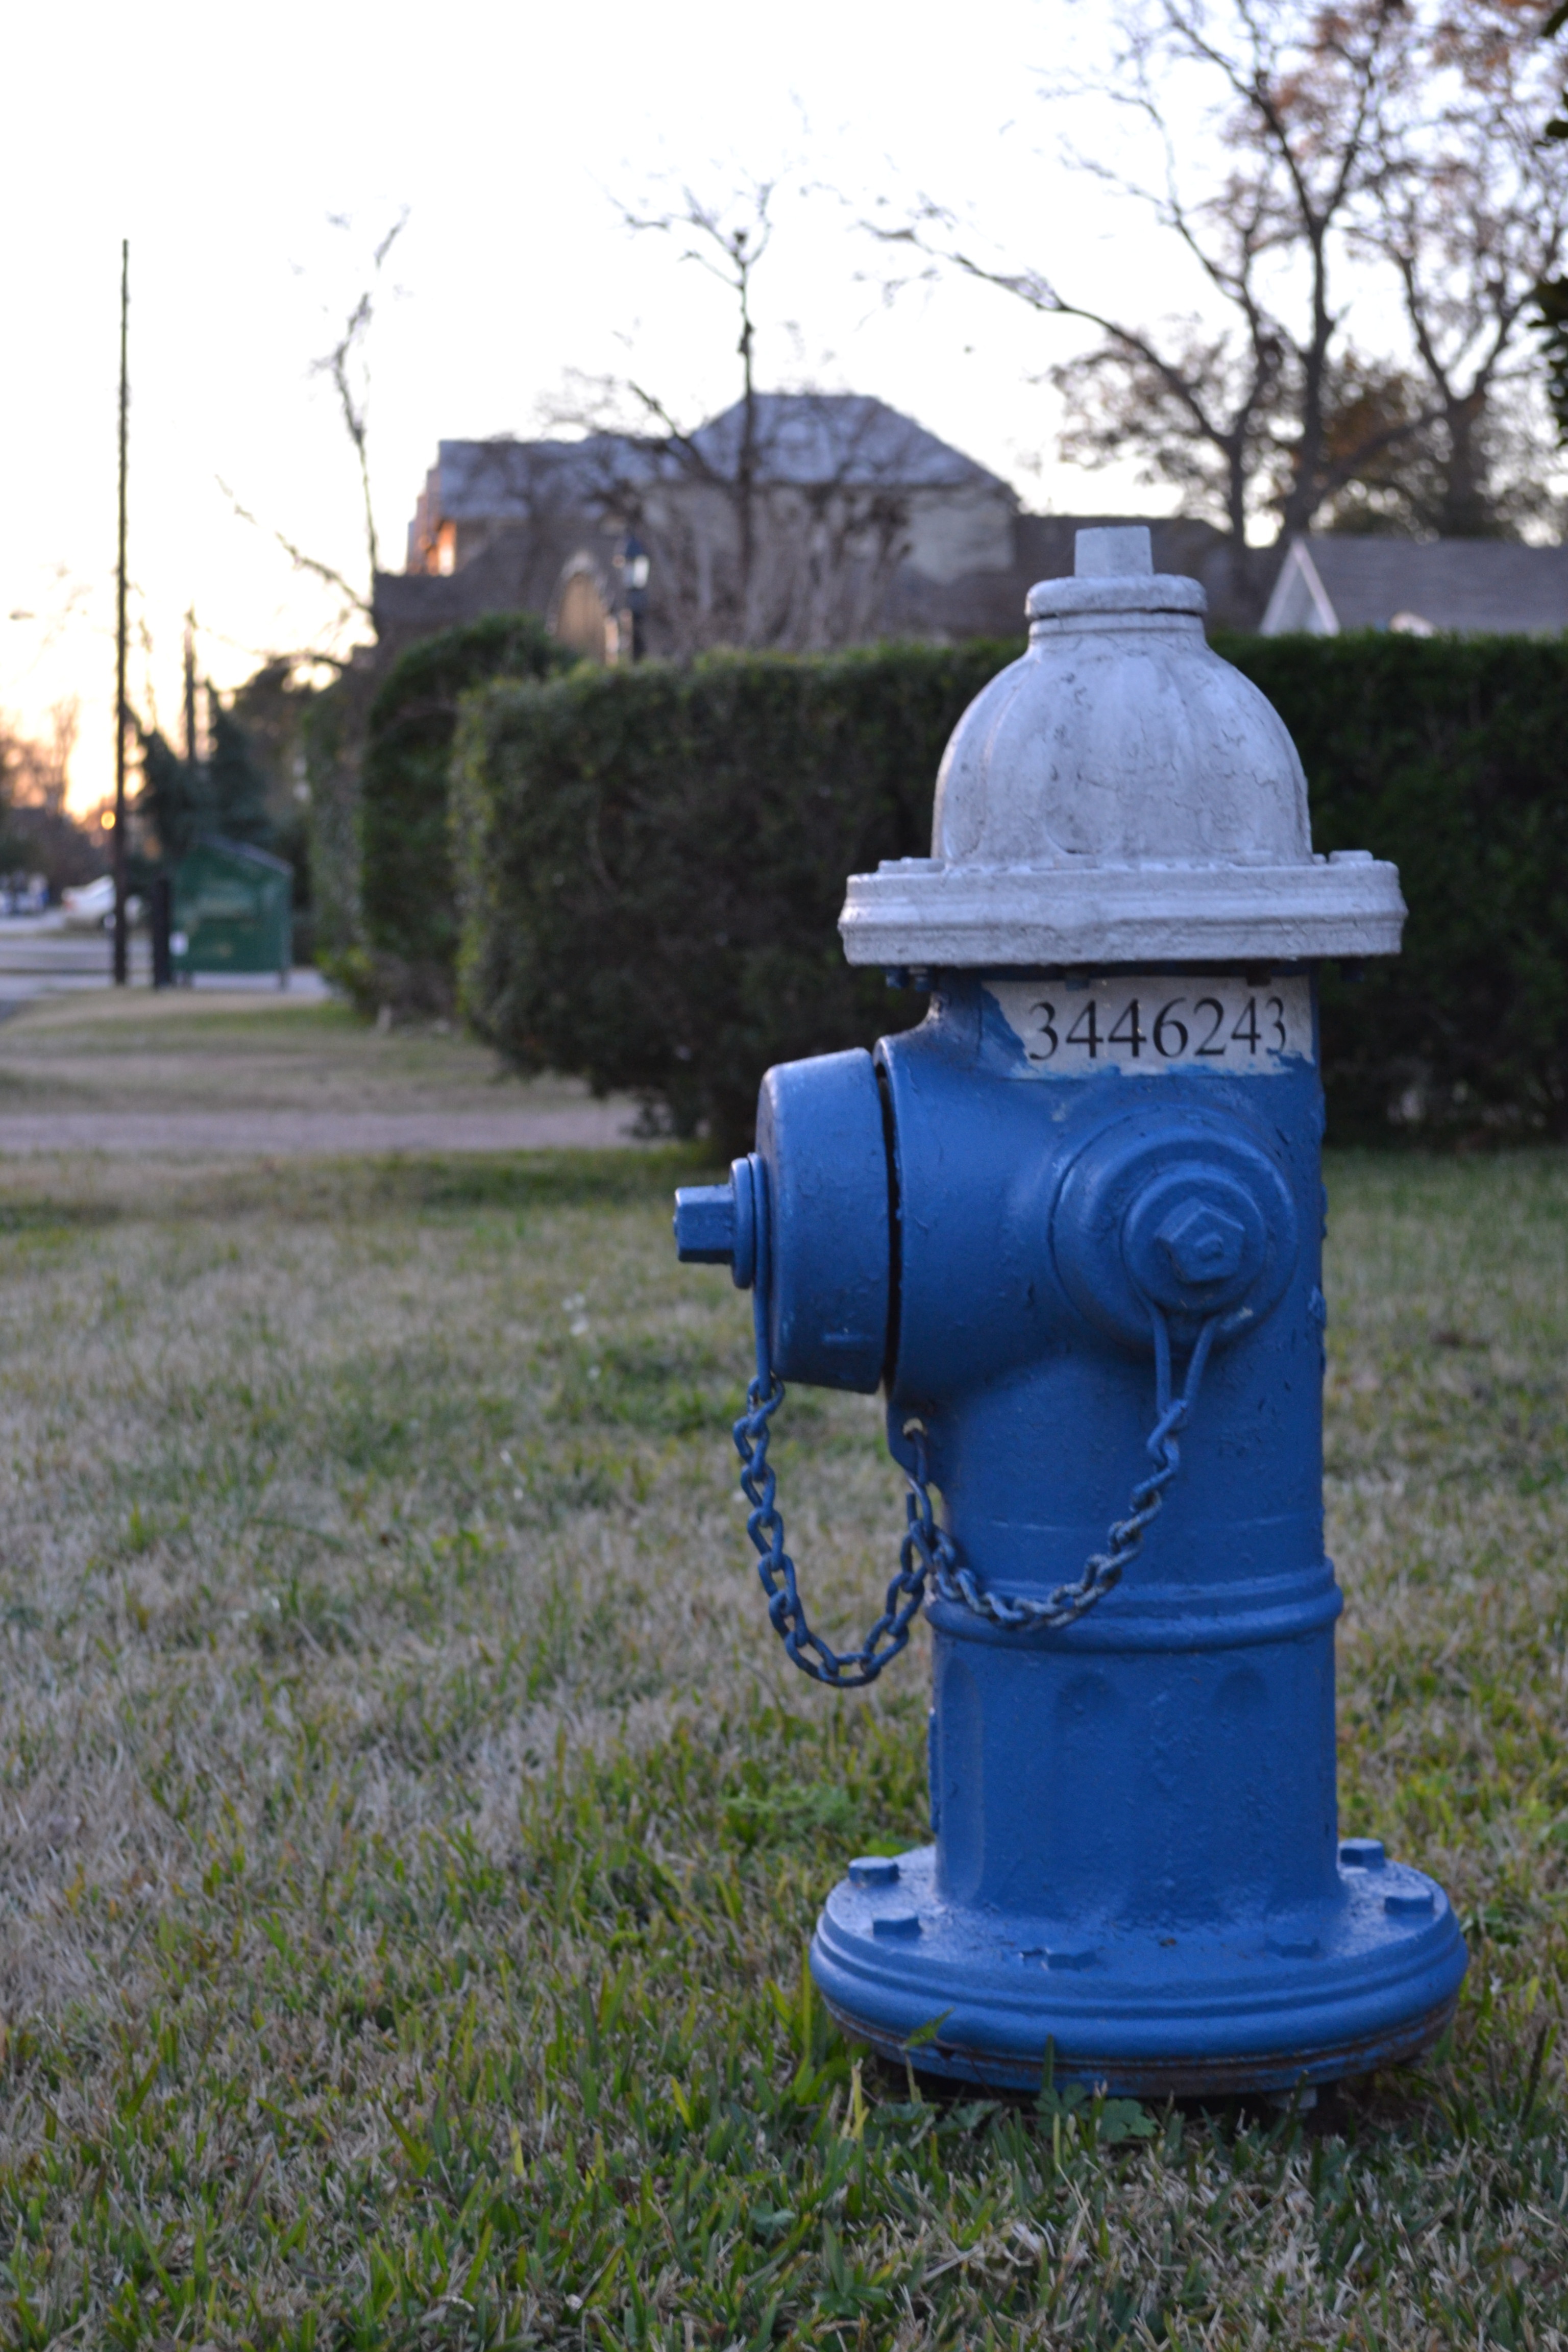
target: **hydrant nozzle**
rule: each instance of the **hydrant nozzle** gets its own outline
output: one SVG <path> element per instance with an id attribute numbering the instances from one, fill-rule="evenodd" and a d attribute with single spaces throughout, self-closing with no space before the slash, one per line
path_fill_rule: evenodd
<path id="1" fill-rule="evenodd" d="M 680 1188 L 676 1193 L 673 1229 L 679 1260 L 682 1262 L 730 1265 L 736 1287 L 751 1288 L 755 1277 L 754 1155 L 733 1161 L 729 1181 L 723 1185 Z"/>

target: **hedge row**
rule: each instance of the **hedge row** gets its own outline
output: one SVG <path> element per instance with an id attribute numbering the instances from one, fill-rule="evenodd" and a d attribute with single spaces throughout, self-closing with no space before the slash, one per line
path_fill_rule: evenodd
<path id="1" fill-rule="evenodd" d="M 976 643 L 948 649 L 895 646 L 822 659 L 738 656 L 709 656 L 686 671 L 652 664 L 625 672 L 580 672 L 545 688 L 498 684 L 468 701 L 453 772 L 462 926 L 461 992 L 469 1019 L 521 1066 L 584 1072 L 596 1087 L 635 1091 L 686 1134 L 704 1121 L 721 1150 L 744 1148 L 762 1071 L 774 1061 L 861 1042 L 921 1016 L 922 1003 L 845 964 L 836 928 L 846 874 L 926 846 L 936 759 L 962 709 L 1016 647 Z"/>
<path id="2" fill-rule="evenodd" d="M 457 950 L 456 902 L 450 863 L 447 783 L 462 696 L 494 677 L 541 679 L 563 672 L 576 659 L 532 614 L 488 615 L 416 644 L 394 662 L 369 708 L 359 804 L 359 877 L 363 934 L 375 965 L 365 984 L 383 1000 L 442 1009 L 450 998 Z"/>
<path id="3" fill-rule="evenodd" d="M 863 1041 L 919 1016 L 922 1003 L 845 966 L 836 929 L 846 874 L 928 848 L 933 779 L 946 737 L 966 703 L 1016 647 L 973 643 L 952 649 L 897 646 L 822 660 L 715 656 L 687 671 L 581 672 L 545 686 L 497 683 L 468 698 L 454 756 L 453 824 L 462 922 L 460 983 L 468 1017 L 519 1066 L 580 1071 L 597 1087 L 635 1091 L 687 1133 L 703 1120 L 724 1150 L 745 1139 L 760 1074 L 771 1061 Z M 1324 1059 L 1334 1133 L 1388 1136 L 1391 1120 L 1417 1128 L 1568 1135 L 1568 644 L 1521 639 L 1428 640 L 1381 636 L 1225 640 L 1220 646 L 1275 702 L 1300 745 L 1310 783 L 1316 845 L 1367 848 L 1399 864 L 1411 915 L 1402 960 L 1324 976 Z"/>
<path id="4" fill-rule="evenodd" d="M 1314 842 L 1319 848 L 1365 847 L 1397 863 L 1410 915 L 1399 960 L 1369 961 L 1355 980 L 1330 968 L 1323 981 L 1323 1050 L 1333 1131 L 1343 1139 L 1388 1135 L 1391 1120 L 1423 1132 L 1568 1136 L 1568 640 L 1514 637 L 1421 638 L 1369 633 L 1352 636 L 1216 639 L 1217 647 L 1266 693 L 1289 726 L 1310 779 Z"/>

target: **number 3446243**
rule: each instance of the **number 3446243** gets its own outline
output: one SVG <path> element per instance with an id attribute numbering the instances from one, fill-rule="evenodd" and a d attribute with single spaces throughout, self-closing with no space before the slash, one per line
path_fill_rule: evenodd
<path id="1" fill-rule="evenodd" d="M 1120 976 L 1069 987 L 1065 982 L 988 982 L 987 985 L 1032 1074 L 1082 1074 L 1098 1068 L 1152 1072 L 1174 1066 L 1270 1072 L 1313 1053 L 1310 984 L 1296 975 L 1262 986 L 1230 978 L 1180 980 Z"/>

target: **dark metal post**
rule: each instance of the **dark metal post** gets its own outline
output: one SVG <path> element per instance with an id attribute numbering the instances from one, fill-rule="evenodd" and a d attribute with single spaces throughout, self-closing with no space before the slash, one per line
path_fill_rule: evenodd
<path id="1" fill-rule="evenodd" d="M 633 664 L 645 657 L 650 562 L 649 554 L 633 532 L 628 532 L 615 562 L 622 576 L 622 604 L 619 617 L 623 624 L 629 621 L 629 655 Z"/>
<path id="2" fill-rule="evenodd" d="M 186 614 L 184 643 L 184 758 L 187 765 L 194 768 L 197 758 L 195 659 L 195 621 L 193 606 Z"/>
<path id="3" fill-rule="evenodd" d="M 156 990 L 172 986 L 174 980 L 172 955 L 173 904 L 172 878 L 162 872 L 154 877 L 151 885 L 150 908 L 153 987 Z"/>
<path id="4" fill-rule="evenodd" d="M 124 986 L 128 978 L 128 933 L 126 898 L 127 845 L 125 752 L 127 621 L 128 317 L 129 291 L 128 239 L 122 239 L 120 360 L 118 533 L 115 728 L 115 800 L 113 849 L 114 912 L 113 917 L 113 980 L 116 986 Z"/>

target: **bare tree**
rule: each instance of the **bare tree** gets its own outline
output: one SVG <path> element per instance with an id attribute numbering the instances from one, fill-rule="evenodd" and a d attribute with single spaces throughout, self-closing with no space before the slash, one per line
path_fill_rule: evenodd
<path id="1" fill-rule="evenodd" d="M 1544 276 L 1534 290 L 1534 306 L 1530 322 L 1540 338 L 1547 401 L 1556 424 L 1559 444 L 1568 446 L 1568 273 Z M 1554 109 L 1541 131 L 1544 145 L 1568 148 L 1568 89 L 1558 88 Z M 1568 0 L 1557 0 L 1541 28 L 1542 40 L 1552 40 L 1568 26 Z M 1553 79 L 1555 85 L 1562 69 L 1560 59 L 1555 61 Z"/>
<path id="2" fill-rule="evenodd" d="M 329 956 L 353 952 L 360 940 L 359 793 L 363 746 L 375 677 L 371 666 L 338 649 L 345 628 L 372 619 L 379 552 L 370 476 L 371 334 L 384 284 L 385 266 L 410 216 L 406 205 L 371 249 L 366 277 L 331 348 L 312 362 L 310 373 L 329 380 L 353 456 L 362 508 L 365 571 L 363 585 L 276 527 L 270 533 L 295 568 L 336 592 L 339 607 L 321 641 L 287 654 L 274 647 L 262 656 L 263 667 L 284 664 L 288 673 L 330 671 L 334 681 L 301 707 L 290 758 L 297 749 L 308 795 L 312 898 L 318 947 Z M 255 514 L 220 480 L 237 516 L 258 528 Z M 331 226 L 349 232 L 353 224 L 335 215 Z"/>
<path id="3" fill-rule="evenodd" d="M 311 362 L 310 373 L 331 381 L 345 431 L 353 452 L 362 502 L 367 575 L 364 588 L 357 586 L 339 569 L 306 549 L 275 526 L 270 534 L 289 557 L 295 570 L 310 575 L 338 592 L 342 601 L 334 624 L 335 630 L 353 617 L 370 619 L 379 553 L 371 484 L 369 428 L 372 380 L 368 349 L 385 265 L 409 219 L 407 205 L 371 250 L 368 283 L 361 289 L 331 350 Z M 258 529 L 264 527 L 221 476 L 218 484 L 238 518 Z M 311 652 L 306 658 L 341 667 L 341 661 L 331 652 Z M 343 216 L 332 216 L 331 226 L 346 229 L 352 225 Z"/>
<path id="4" fill-rule="evenodd" d="M 1540 463 L 1540 440 L 1522 412 L 1536 373 L 1524 341 L 1538 286 L 1560 269 L 1568 236 L 1568 147 L 1542 142 L 1541 122 L 1551 95 L 1550 60 L 1527 37 L 1533 29 L 1534 0 L 1438 0 L 1406 21 L 1407 69 L 1378 127 L 1378 168 L 1369 178 L 1351 238 L 1358 252 L 1392 268 L 1400 289 L 1421 406 L 1433 428 L 1401 450 L 1429 479 L 1426 499 L 1415 500 L 1415 523 L 1445 536 L 1505 534 L 1550 507 Z"/>
<path id="5" fill-rule="evenodd" d="M 74 694 L 56 700 L 50 707 L 51 740 L 49 750 L 49 771 L 43 796 L 43 805 L 53 814 L 64 810 L 69 784 L 69 767 L 79 732 L 79 699 Z"/>
<path id="6" fill-rule="evenodd" d="M 269 534 L 289 556 L 295 570 L 311 575 L 340 593 L 342 602 L 335 619 L 334 628 L 342 626 L 353 615 L 369 619 L 372 609 L 370 594 L 352 583 L 342 572 L 299 546 L 287 533 L 273 526 Z M 260 530 L 268 528 L 243 502 L 221 475 L 216 479 L 237 519 Z M 300 657 L 341 668 L 342 659 L 332 651 L 312 649 Z"/>
<path id="7" fill-rule="evenodd" d="M 733 506 L 738 535 L 739 594 L 743 642 L 749 642 L 756 550 L 757 401 L 754 363 L 755 325 L 752 304 L 753 279 L 772 241 L 774 226 L 770 214 L 777 183 L 753 181 L 744 194 L 726 206 L 712 205 L 686 188 L 680 207 L 662 213 L 639 214 L 622 206 L 623 218 L 630 231 L 676 236 L 681 246 L 680 257 L 719 280 L 733 298 L 738 320 L 737 354 L 741 362 L 741 425 L 732 467 L 722 483 L 690 436 L 681 433 L 658 397 L 634 380 L 629 386 L 649 422 L 660 427 L 668 449 L 698 477 L 723 488 Z"/>
<path id="8" fill-rule="evenodd" d="M 7 867 L 42 876 L 55 898 L 66 887 L 92 880 L 103 872 L 104 846 L 101 830 L 73 820 L 66 806 L 69 762 L 77 735 L 78 706 L 73 697 L 55 703 L 49 712 L 49 740 L 36 739 L 0 715 L 0 859 Z"/>
<path id="9" fill-rule="evenodd" d="M 57 700 L 50 708 L 50 739 L 47 742 L 23 734 L 18 729 L 0 718 L 0 801 L 12 807 L 31 807 L 53 818 L 63 812 L 69 782 L 69 766 L 79 732 L 79 703 L 74 696 Z"/>
<path id="10" fill-rule="evenodd" d="M 1074 155 L 1078 168 L 1145 206 L 1195 274 L 1205 307 L 1157 325 L 1114 314 L 1039 266 L 988 259 L 960 238 L 954 215 L 929 199 L 899 229 L 876 228 L 879 238 L 999 288 L 1043 315 L 1088 323 L 1102 339 L 1089 352 L 1049 371 L 1068 404 L 1068 448 L 1092 462 L 1132 455 L 1148 478 L 1173 482 L 1223 521 L 1239 558 L 1250 522 L 1270 509 L 1282 534 L 1304 529 L 1323 503 L 1394 444 L 1422 429 L 1428 417 L 1384 417 L 1349 445 L 1334 411 L 1334 367 L 1345 305 L 1338 279 L 1348 234 L 1382 164 L 1379 129 L 1405 67 L 1405 0 L 1345 0 L 1337 7 L 1299 0 L 1121 0 L 1104 75 L 1053 86 L 1047 96 L 1100 99 L 1130 118 L 1160 159 L 1153 180 L 1132 177 L 1094 157 Z M 1171 100 L 1176 86 L 1199 89 L 1212 142 L 1195 146 L 1178 131 Z"/>
<path id="11" fill-rule="evenodd" d="M 751 181 L 722 205 L 683 188 L 679 205 L 648 212 L 619 207 L 628 230 L 674 240 L 680 257 L 715 278 L 731 298 L 740 378 L 735 405 L 707 425 L 684 426 L 668 398 L 642 378 L 569 378 L 565 394 L 547 411 L 548 422 L 584 430 L 579 471 L 590 505 L 612 530 L 633 531 L 650 555 L 661 630 L 670 650 L 684 655 L 721 644 L 805 650 L 870 633 L 909 543 L 909 504 L 897 445 L 879 404 L 811 393 L 790 395 L 787 407 L 757 387 L 755 276 L 773 238 L 776 182 Z"/>
<path id="12" fill-rule="evenodd" d="M 344 426 L 355 454 L 361 486 L 368 571 L 372 583 L 380 566 L 369 467 L 369 414 L 371 382 L 367 348 L 382 275 L 386 262 L 410 215 L 406 205 L 373 249 L 371 282 L 359 294 L 333 348 L 313 364 L 315 373 L 328 376 L 336 393 Z"/>

